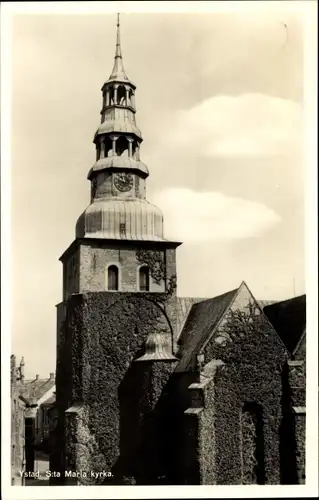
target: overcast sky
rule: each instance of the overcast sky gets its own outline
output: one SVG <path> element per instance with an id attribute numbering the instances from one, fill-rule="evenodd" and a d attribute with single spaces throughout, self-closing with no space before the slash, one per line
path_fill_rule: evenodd
<path id="1" fill-rule="evenodd" d="M 284 10 L 266 14 L 255 10 L 250 13 L 201 14 L 121 14 L 121 35 L 124 64 L 128 76 L 136 85 L 137 123 L 144 136 L 140 158 L 148 165 L 147 198 L 163 209 L 166 235 L 185 242 L 177 251 L 178 275 L 178 296 L 214 296 L 235 288 L 245 279 L 256 298 L 279 300 L 288 298 L 295 295 L 305 293 L 304 266 L 304 176 L 301 136 L 303 90 L 302 27 L 296 16 Z M 12 149 L 13 353 L 25 356 L 27 376 L 46 375 L 55 370 L 56 334 L 56 305 L 62 298 L 62 266 L 58 259 L 73 239 L 76 219 L 88 204 L 90 187 L 85 177 L 96 159 L 92 136 L 99 124 L 102 99 L 100 88 L 112 70 L 115 45 L 116 15 L 26 15 L 16 16 L 13 25 L 12 59 L 13 125 Z"/>

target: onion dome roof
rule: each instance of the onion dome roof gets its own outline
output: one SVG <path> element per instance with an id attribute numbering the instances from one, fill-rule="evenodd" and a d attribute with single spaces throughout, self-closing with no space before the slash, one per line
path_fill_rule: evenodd
<path id="1" fill-rule="evenodd" d="M 165 241 L 163 234 L 163 216 L 161 210 L 144 199 L 135 198 L 127 199 L 129 198 L 112 197 L 99 200 L 95 200 L 82 214 L 79 218 L 76 225 L 76 238 L 94 238 L 124 240 L 149 241 Z"/>

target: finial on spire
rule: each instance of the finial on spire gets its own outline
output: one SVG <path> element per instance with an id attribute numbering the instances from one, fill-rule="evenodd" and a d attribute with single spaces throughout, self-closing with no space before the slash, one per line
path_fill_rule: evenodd
<path id="1" fill-rule="evenodd" d="M 118 58 L 122 58 L 120 40 L 120 15 L 118 12 L 117 17 L 117 34 L 116 45 L 116 49 L 115 58 L 120 57 Z"/>

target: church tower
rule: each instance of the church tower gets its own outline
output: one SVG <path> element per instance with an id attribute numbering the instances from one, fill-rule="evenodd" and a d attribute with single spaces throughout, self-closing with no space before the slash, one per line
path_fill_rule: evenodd
<path id="1" fill-rule="evenodd" d="M 87 175 L 91 185 L 91 202 L 79 218 L 76 225 L 76 239 L 61 258 L 63 264 L 64 284 L 63 300 L 73 293 L 107 291 L 136 292 L 165 292 L 168 287 L 165 250 L 175 249 L 178 244 L 165 241 L 163 230 L 163 216 L 161 210 L 146 200 L 146 183 L 149 172 L 147 167 L 140 159 L 141 154 L 142 134 L 136 123 L 135 91 L 136 87 L 126 74 L 123 63 L 120 40 L 119 15 L 117 21 L 117 32 L 114 65 L 111 74 L 102 87 L 102 97 L 101 122 L 94 136 L 94 142 L 96 150 L 96 161 Z M 150 267 L 149 249 L 156 250 L 157 263 L 153 260 L 153 270 Z M 159 269 L 154 269 L 161 266 L 163 276 L 159 277 Z"/>
<path id="2" fill-rule="evenodd" d="M 74 241 L 60 258 L 63 266 L 63 298 L 57 309 L 57 357 L 56 394 L 58 418 L 52 437 L 51 469 L 58 471 L 86 469 L 97 470 L 97 466 L 120 476 L 128 475 L 129 464 L 137 463 L 135 453 L 142 440 L 140 422 L 144 414 L 151 412 L 175 365 L 176 323 L 176 250 L 180 243 L 166 240 L 164 236 L 162 211 L 146 200 L 146 182 L 150 171 L 141 159 L 142 134 L 136 123 L 135 86 L 125 72 L 121 50 L 119 16 L 118 14 L 114 65 L 111 74 L 102 87 L 101 120 L 93 140 L 96 150 L 96 160 L 88 174 L 91 187 L 90 203 L 77 220 Z M 80 484 L 94 484 L 93 478 L 87 481 L 82 477 Z"/>

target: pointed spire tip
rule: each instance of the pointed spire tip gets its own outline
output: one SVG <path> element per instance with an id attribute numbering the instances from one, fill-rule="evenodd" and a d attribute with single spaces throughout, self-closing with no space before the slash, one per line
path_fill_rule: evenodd
<path id="1" fill-rule="evenodd" d="M 109 78 L 109 80 L 113 80 L 117 79 L 121 81 L 128 81 L 128 78 L 126 74 L 124 69 L 122 56 L 120 36 L 120 15 L 121 14 L 117 13 L 117 19 L 116 40 L 116 44 L 113 70 Z"/>

